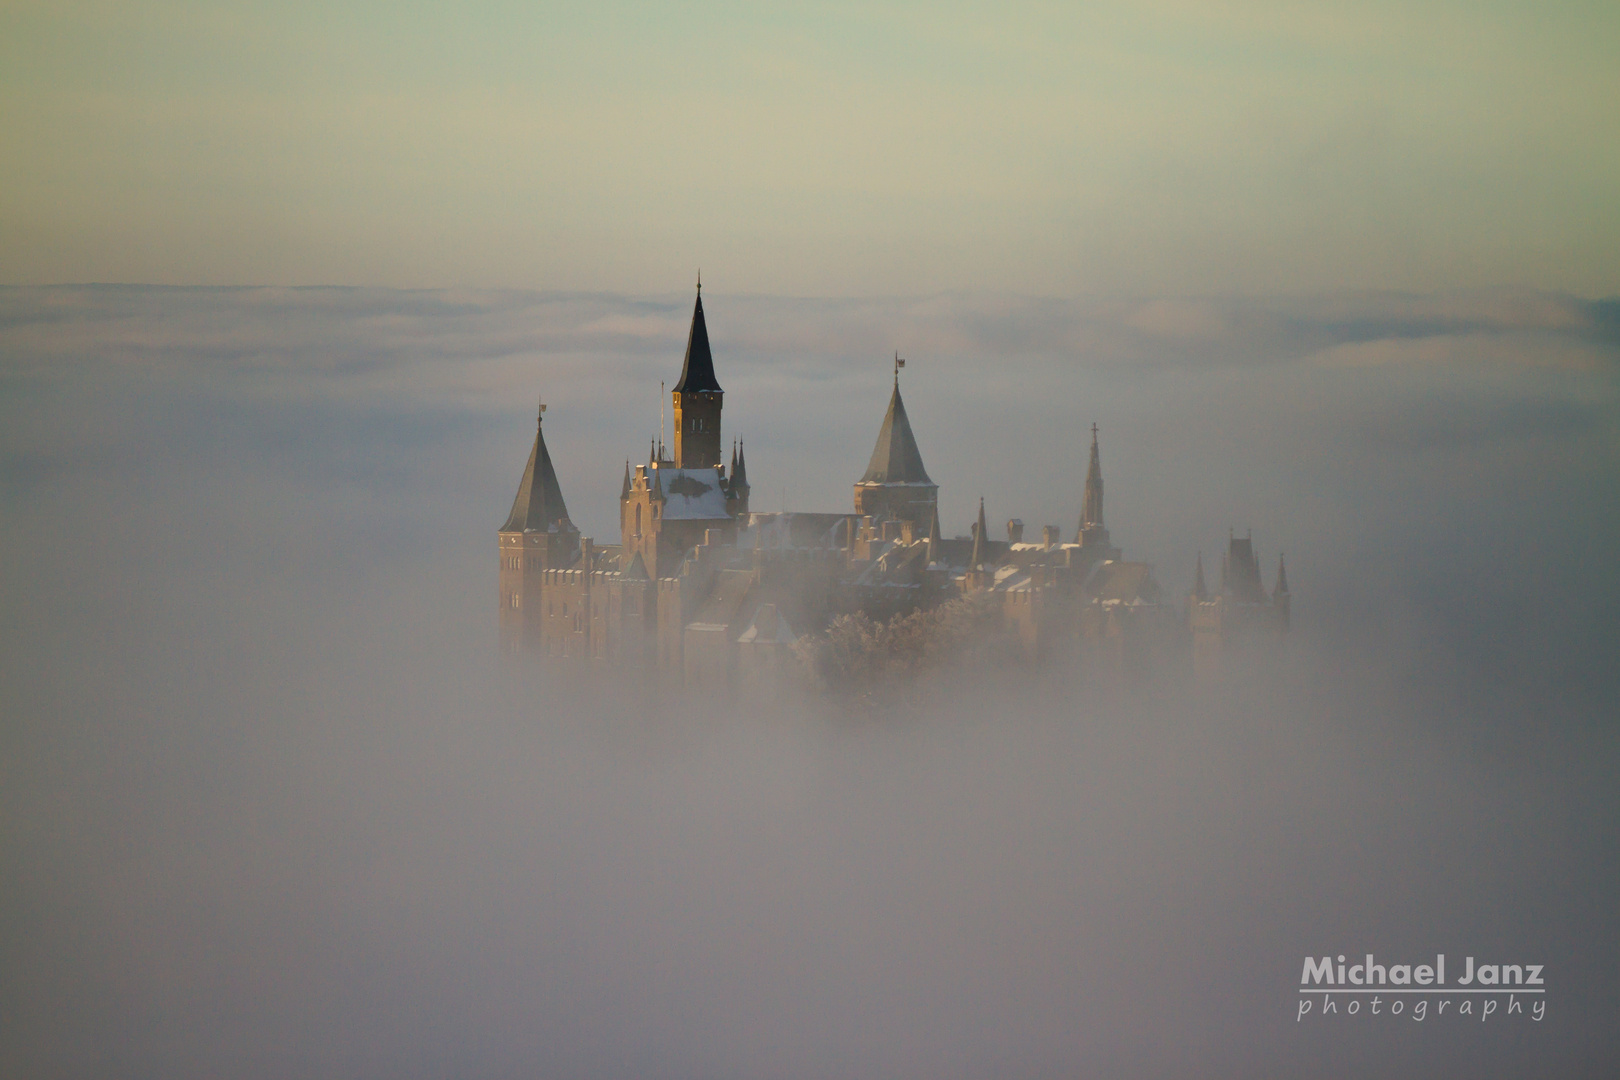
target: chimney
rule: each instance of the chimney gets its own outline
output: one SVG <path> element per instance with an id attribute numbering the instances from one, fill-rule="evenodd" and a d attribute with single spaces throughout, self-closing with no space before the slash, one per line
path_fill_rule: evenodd
<path id="1" fill-rule="evenodd" d="M 1022 542 L 1024 525 L 1021 519 L 1013 518 L 1007 522 L 1007 528 L 1008 540 L 1010 544 L 1018 544 Z"/>
<path id="2" fill-rule="evenodd" d="M 1043 547 L 1048 550 L 1059 545 L 1061 535 L 1061 531 L 1059 527 L 1054 525 L 1045 525 L 1042 530 L 1042 535 Z"/>

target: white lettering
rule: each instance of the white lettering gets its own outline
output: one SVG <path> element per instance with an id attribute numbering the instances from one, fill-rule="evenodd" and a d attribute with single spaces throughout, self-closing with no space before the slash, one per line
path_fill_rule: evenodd
<path id="1" fill-rule="evenodd" d="M 1541 985 L 1543 981 L 1540 974 L 1542 970 L 1543 965 L 1527 965 L 1529 976 L 1525 983 L 1529 985 Z"/>
<path id="2" fill-rule="evenodd" d="M 1405 985 L 1410 983 L 1412 974 L 1410 965 L 1394 965 L 1389 968 L 1389 980 L 1392 984 Z"/>
<path id="3" fill-rule="evenodd" d="M 1427 965 L 1418 965 L 1414 970 L 1413 974 L 1415 982 L 1421 985 L 1431 985 L 1434 981 L 1434 970 Z"/>
<path id="4" fill-rule="evenodd" d="M 1331 985 L 1333 980 L 1331 957 L 1323 956 L 1318 964 L 1309 957 L 1305 958 L 1301 979 L 1301 984 L 1326 982 Z"/>
<path id="5" fill-rule="evenodd" d="M 1469 956 L 1465 958 L 1465 973 L 1458 981 L 1460 985 L 1466 985 L 1472 983 L 1474 979 L 1474 972 L 1473 957 Z"/>

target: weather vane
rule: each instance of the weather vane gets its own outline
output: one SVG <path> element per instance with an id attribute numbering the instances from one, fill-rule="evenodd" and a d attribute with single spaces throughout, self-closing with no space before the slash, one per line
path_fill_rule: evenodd
<path id="1" fill-rule="evenodd" d="M 547 408 L 542 395 L 539 399 L 538 408 L 538 420 L 543 420 L 543 415 Z"/>
<path id="2" fill-rule="evenodd" d="M 894 372 L 896 384 L 898 380 L 898 371 L 905 366 L 906 360 L 898 355 L 897 349 L 894 355 Z"/>

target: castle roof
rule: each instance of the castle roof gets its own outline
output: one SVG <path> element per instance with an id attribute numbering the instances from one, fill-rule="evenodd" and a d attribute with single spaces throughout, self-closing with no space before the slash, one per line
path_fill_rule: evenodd
<path id="1" fill-rule="evenodd" d="M 664 520 L 729 520 L 731 516 L 726 509 L 726 497 L 715 469 L 681 469 L 668 466 L 661 466 L 647 471 L 651 497 L 663 499 L 664 505 L 661 515 Z"/>
<path id="2" fill-rule="evenodd" d="M 1089 463 L 1085 484 L 1080 526 L 1082 531 L 1089 527 L 1103 526 L 1103 484 L 1100 468 L 1100 456 L 1097 435 L 1097 425 L 1093 424 Z"/>
<path id="3" fill-rule="evenodd" d="M 509 518 L 499 531 L 506 532 L 553 531 L 568 521 L 568 514 L 550 456 L 543 438 L 543 426 L 537 419 L 537 432 Z"/>
<path id="4" fill-rule="evenodd" d="M 865 484 L 907 484 L 935 486 L 926 473 L 905 409 L 896 380 L 889 405 L 867 471 L 858 483 Z"/>
<path id="5" fill-rule="evenodd" d="M 681 377 L 672 390 L 677 393 L 696 392 L 723 393 L 715 375 L 700 290 L 695 305 Z"/>

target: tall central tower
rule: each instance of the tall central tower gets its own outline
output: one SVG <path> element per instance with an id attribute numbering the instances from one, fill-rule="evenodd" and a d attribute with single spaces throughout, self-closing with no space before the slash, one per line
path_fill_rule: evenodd
<path id="1" fill-rule="evenodd" d="M 721 465 L 721 415 L 724 395 L 715 375 L 701 299 L 701 283 L 699 279 L 697 296 L 681 378 L 673 388 L 674 454 L 676 467 L 682 469 L 708 469 Z"/>

